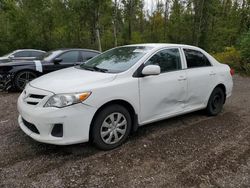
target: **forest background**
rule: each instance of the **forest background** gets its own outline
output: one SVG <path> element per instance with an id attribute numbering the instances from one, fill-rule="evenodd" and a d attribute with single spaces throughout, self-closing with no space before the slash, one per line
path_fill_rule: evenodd
<path id="1" fill-rule="evenodd" d="M 239 72 L 250 75 L 250 0 L 0 0 L 0 56 L 17 49 L 28 48 L 42 49 L 47 51 L 59 48 L 89 48 L 104 51 L 113 47 L 127 44 L 140 43 L 177 43 L 188 44 L 198 46 L 213 54 L 220 61 L 228 64 Z"/>

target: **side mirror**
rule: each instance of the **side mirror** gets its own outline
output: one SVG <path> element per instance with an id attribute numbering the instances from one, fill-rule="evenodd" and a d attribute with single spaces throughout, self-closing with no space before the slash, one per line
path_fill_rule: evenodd
<path id="1" fill-rule="evenodd" d="M 60 58 L 56 58 L 53 60 L 54 64 L 58 64 L 63 61 L 62 60 L 61 58 Z"/>
<path id="2" fill-rule="evenodd" d="M 9 58 L 10 60 L 14 59 L 15 56 L 14 55 L 10 55 Z"/>
<path id="3" fill-rule="evenodd" d="M 160 66 L 156 65 L 148 65 L 144 67 L 142 71 L 142 74 L 145 76 L 155 75 L 159 75 L 161 73 L 161 69 Z"/>

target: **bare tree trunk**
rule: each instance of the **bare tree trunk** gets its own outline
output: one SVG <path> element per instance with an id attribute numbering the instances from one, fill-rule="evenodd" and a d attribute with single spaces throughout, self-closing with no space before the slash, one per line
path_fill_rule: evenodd
<path id="1" fill-rule="evenodd" d="M 246 17 L 246 0 L 242 0 L 242 5 L 240 17 L 240 23 L 239 32 L 240 34 L 243 30 L 244 31 L 245 28 L 244 25 L 247 15 Z"/>
<path id="2" fill-rule="evenodd" d="M 99 51 L 102 52 L 101 40 L 100 36 L 99 27 L 97 27 L 96 32 L 97 37 L 98 47 Z"/>
<path id="3" fill-rule="evenodd" d="M 144 1 L 142 0 L 140 6 L 140 33 L 143 33 L 144 29 Z"/>
<path id="4" fill-rule="evenodd" d="M 113 22 L 113 29 L 114 43 L 115 48 L 118 44 L 117 37 L 117 11 L 119 3 L 118 4 L 117 0 L 115 0 L 114 3 L 114 7 Z"/>
<path id="5" fill-rule="evenodd" d="M 100 52 L 102 51 L 101 40 L 100 35 L 100 31 L 99 16 L 99 1 L 95 12 L 96 29 L 96 36 L 98 44 L 98 48 Z"/>
<path id="6" fill-rule="evenodd" d="M 113 24 L 113 28 L 114 42 L 114 43 L 115 48 L 118 44 L 117 37 L 117 33 L 116 24 L 114 20 Z"/>
<path id="7" fill-rule="evenodd" d="M 134 0 L 130 0 L 129 3 L 128 7 L 129 6 L 128 24 L 128 28 L 129 32 L 128 30 L 129 34 L 129 43 L 132 39 L 132 16 L 135 16 L 133 15 L 134 11 L 134 6 L 133 8 L 134 4 Z"/>
<path id="8" fill-rule="evenodd" d="M 169 12 L 169 0 L 166 0 L 165 3 L 164 19 L 164 39 L 166 42 L 167 38 L 167 24 Z"/>
<path id="9" fill-rule="evenodd" d="M 204 3 L 205 0 L 202 0 L 200 9 L 200 13 L 199 16 L 200 16 L 198 28 L 198 32 L 195 34 L 197 34 L 196 38 L 197 36 L 196 42 L 196 46 L 198 46 L 200 41 L 201 30 L 203 18 Z"/>

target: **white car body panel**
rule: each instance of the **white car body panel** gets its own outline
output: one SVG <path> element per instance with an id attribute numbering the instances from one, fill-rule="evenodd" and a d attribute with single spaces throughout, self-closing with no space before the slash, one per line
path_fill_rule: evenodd
<path id="1" fill-rule="evenodd" d="M 186 99 L 187 85 L 187 81 L 185 71 L 175 71 L 171 72 L 167 72 L 163 74 L 156 76 L 149 76 L 144 78 L 139 78 L 140 103 L 141 104 L 140 115 L 140 122 L 147 122 L 153 119 L 161 118 L 170 114 L 181 112 L 184 110 L 185 101 Z"/>
<path id="2" fill-rule="evenodd" d="M 23 131 L 37 141 L 54 144 L 64 145 L 85 142 L 89 141 L 89 132 L 92 121 L 97 110 L 109 102 L 117 100 L 125 101 L 132 106 L 138 118 L 138 122 L 139 126 L 171 117 L 182 114 L 205 108 L 212 91 L 217 85 L 221 84 L 225 85 L 227 98 L 231 95 L 233 84 L 229 66 L 218 63 L 214 58 L 204 51 L 199 48 L 190 46 L 173 44 L 142 44 L 134 46 L 152 46 L 153 48 L 127 71 L 115 74 L 89 71 L 76 68 L 68 68 L 45 75 L 34 80 L 29 84 L 20 96 L 18 100 L 18 110 L 20 114 L 19 120 L 19 124 Z M 143 77 L 133 77 L 136 70 L 152 56 L 158 51 L 167 48 L 178 48 L 180 52 L 182 66 L 182 70 L 163 73 L 159 75 Z M 55 94 L 72 93 L 85 92 L 90 91 L 91 95 L 82 103 L 62 108 L 43 107 L 49 98 Z M 186 60 L 182 48 L 188 48 L 197 50 L 206 55 L 213 66 L 199 68 L 187 69 Z M 25 97 L 30 94 L 40 94 L 45 93 L 46 97 L 40 101 L 38 105 L 34 106 L 27 104 L 27 100 L 33 100 Z M 58 123 L 63 124 L 64 134 L 62 138 L 56 138 L 51 135 L 51 130 L 53 125 Z M 23 125 L 22 118 L 35 125 L 41 133 L 40 135 L 33 133 Z"/>
<path id="3" fill-rule="evenodd" d="M 69 67 L 71 68 L 68 68 L 53 72 L 45 75 L 36 79 L 30 83 L 33 87 L 44 89 L 50 91 L 54 93 L 70 93 L 86 91 L 93 88 L 106 83 L 106 82 L 110 82 L 117 76 L 114 74 L 104 74 L 99 72 L 95 72 L 78 69 L 74 67 Z M 73 74 L 71 73 L 74 72 Z M 50 80 L 49 82 L 47 81 Z M 59 87 L 54 87 L 57 86 Z"/>
<path id="4" fill-rule="evenodd" d="M 25 101 L 34 101 L 34 99 L 27 97 L 23 91 L 18 100 L 18 110 L 21 115 L 19 116 L 18 121 L 21 128 L 25 133 L 34 139 L 41 142 L 60 145 L 71 144 L 88 141 L 89 125 L 92 119 L 92 114 L 96 112 L 97 109 L 80 103 L 72 106 L 58 109 L 59 108 L 45 108 L 43 107 L 49 98 L 55 94 L 41 89 L 37 89 L 29 86 L 24 90 L 27 94 L 29 93 L 43 95 L 47 96 L 42 100 L 35 107 L 26 103 Z M 62 138 L 53 137 L 50 133 L 54 124 L 57 124 L 61 122 L 64 126 L 64 137 Z M 29 122 L 35 124 L 40 133 L 40 135 L 34 133 L 29 130 L 24 124 L 22 118 Z"/>

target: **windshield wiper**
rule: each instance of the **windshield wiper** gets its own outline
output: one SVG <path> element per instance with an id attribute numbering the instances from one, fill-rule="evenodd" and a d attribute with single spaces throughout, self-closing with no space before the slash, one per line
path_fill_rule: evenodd
<path id="1" fill-rule="evenodd" d="M 84 65 L 80 67 L 84 68 L 82 69 L 93 71 L 104 72 L 108 72 L 108 70 L 106 69 L 100 68 L 96 66 L 92 67 Z"/>
<path id="2" fill-rule="evenodd" d="M 91 67 L 86 66 L 82 66 L 80 67 L 86 70 L 94 71 L 96 70 Z"/>
<path id="3" fill-rule="evenodd" d="M 108 69 L 98 68 L 100 67 L 94 66 L 93 69 L 100 72 L 108 72 Z"/>

